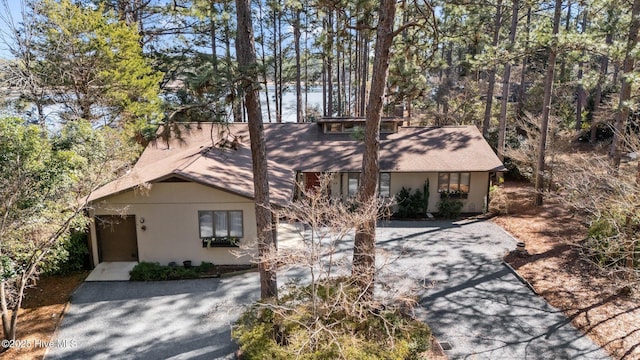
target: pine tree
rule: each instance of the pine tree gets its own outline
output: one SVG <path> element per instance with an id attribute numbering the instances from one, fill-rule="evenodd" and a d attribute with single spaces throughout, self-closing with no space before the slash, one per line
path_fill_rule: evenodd
<path id="1" fill-rule="evenodd" d="M 268 263 L 269 254 L 278 250 L 272 229 L 273 224 L 269 193 L 266 152 L 266 144 L 264 134 L 261 109 L 257 88 L 258 71 L 253 33 L 249 0 L 236 0 L 236 7 L 238 31 L 236 50 L 240 71 L 242 75 L 242 87 L 244 92 L 250 138 L 252 158 L 255 208 L 258 237 L 259 265 L 261 289 L 261 298 L 277 297 L 276 264 Z"/>

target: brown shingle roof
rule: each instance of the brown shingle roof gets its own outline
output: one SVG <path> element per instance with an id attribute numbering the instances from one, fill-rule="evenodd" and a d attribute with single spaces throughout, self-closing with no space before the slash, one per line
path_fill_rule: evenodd
<path id="1" fill-rule="evenodd" d="M 441 172 L 464 171 L 495 171 L 504 170 L 503 165 L 475 126 L 462 126 L 458 127 L 400 127 L 397 133 L 381 134 L 380 153 L 380 163 L 381 171 L 400 172 Z M 312 124 L 286 124 L 265 124 L 265 133 L 268 143 L 269 159 L 278 163 L 287 164 L 296 171 L 310 172 L 317 171 L 340 171 L 359 172 L 362 165 L 362 142 L 355 139 L 349 134 L 322 133 L 320 127 Z"/>
<path id="2" fill-rule="evenodd" d="M 99 189 L 91 195 L 90 200 L 95 200 L 130 189 L 142 183 L 158 181 L 172 176 L 176 176 L 252 198 L 253 194 L 252 167 L 247 124 L 202 124 L 198 129 L 194 126 L 185 135 L 184 144 L 172 139 L 169 147 L 164 144 L 148 145 L 131 172 Z M 358 172 L 361 168 L 363 142 L 354 139 L 348 134 L 323 134 L 319 125 L 307 123 L 267 123 L 264 128 L 267 141 L 269 176 L 272 201 L 277 204 L 284 203 L 292 198 L 296 172 L 319 172 L 323 171 Z M 502 171 L 504 167 L 475 126 L 433 128 L 423 127 L 401 127 L 397 133 L 381 135 L 380 154 L 381 171 L 404 172 Z M 241 139 L 238 150 L 224 149 L 212 146 L 230 133 Z"/>
<path id="3" fill-rule="evenodd" d="M 238 150 L 234 150 L 212 146 L 213 142 L 217 143 L 224 135 L 216 131 L 224 129 L 221 125 L 202 124 L 202 128 L 192 127 L 190 131 L 183 133 L 184 141 L 171 140 L 168 145 L 162 142 L 151 144 L 146 148 L 131 172 L 109 183 L 92 193 L 89 200 L 93 201 L 131 189 L 141 184 L 159 181 L 175 176 L 234 193 L 249 198 L 253 198 L 253 187 L 251 154 L 248 144 L 248 134 L 245 123 L 240 126 L 241 132 L 247 132 L 246 137 L 247 146 L 240 146 Z M 284 204 L 292 198 L 295 182 L 295 171 L 269 160 L 270 199 L 274 204 Z M 230 126 L 230 130 L 239 126 Z"/>

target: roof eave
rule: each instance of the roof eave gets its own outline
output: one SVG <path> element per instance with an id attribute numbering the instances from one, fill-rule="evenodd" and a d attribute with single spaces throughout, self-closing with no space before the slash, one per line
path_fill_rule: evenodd
<path id="1" fill-rule="evenodd" d="M 170 178 L 175 177 L 186 181 L 195 183 L 228 193 L 242 197 L 250 200 L 254 200 L 254 195 L 248 192 L 236 191 L 205 182 L 201 181 L 196 177 L 192 176 L 188 173 L 177 170 L 172 172 L 145 182 L 148 183 L 157 183 Z M 94 203 L 109 197 L 118 195 L 132 190 L 141 183 L 125 188 L 93 198 L 90 195 L 87 203 Z M 274 205 L 283 206 L 287 205 L 287 201 L 276 200 L 270 202 Z M 293 190 L 290 194 L 293 195 Z"/>

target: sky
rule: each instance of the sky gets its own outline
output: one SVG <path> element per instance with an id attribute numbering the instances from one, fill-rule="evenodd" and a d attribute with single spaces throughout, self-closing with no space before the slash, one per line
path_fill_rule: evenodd
<path id="1" fill-rule="evenodd" d="M 11 57 L 7 47 L 7 41 L 10 41 L 11 35 L 8 24 L 12 21 L 17 25 L 21 20 L 21 14 L 22 0 L 0 0 L 0 58 L 6 59 Z"/>
<path id="2" fill-rule="evenodd" d="M 0 59 L 11 59 L 12 57 L 7 46 L 7 41 L 11 41 L 12 33 L 11 35 L 9 23 L 12 22 L 17 26 L 22 19 L 21 14 L 22 4 L 22 0 L 0 0 Z M 295 93 L 289 92 L 284 95 L 283 103 L 283 121 L 295 121 Z M 313 107 L 320 108 L 322 100 L 321 93 L 316 89 L 308 93 L 309 106 Z M 266 108 L 266 99 L 261 91 L 261 100 L 263 104 L 264 120 L 267 121 Z M 272 104 L 271 108 L 273 112 L 275 105 Z"/>

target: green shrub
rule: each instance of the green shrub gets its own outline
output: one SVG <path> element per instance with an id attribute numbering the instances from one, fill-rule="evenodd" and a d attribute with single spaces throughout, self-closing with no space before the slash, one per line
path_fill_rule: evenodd
<path id="1" fill-rule="evenodd" d="M 440 217 L 448 219 L 454 219 L 459 216 L 464 205 L 461 199 L 454 199 L 447 197 L 442 197 L 438 205 L 439 212 L 438 213 Z"/>
<path id="2" fill-rule="evenodd" d="M 177 267 L 165 267 L 166 277 L 167 281 L 168 280 L 195 279 L 200 277 L 200 273 L 196 267 L 187 268 L 183 267 L 175 266 Z"/>
<path id="3" fill-rule="evenodd" d="M 318 286 L 316 302 L 314 311 L 311 286 L 290 286 L 281 298 L 272 303 L 257 303 L 243 313 L 236 323 L 231 335 L 240 345 L 243 359 L 396 359 L 420 359 L 430 345 L 431 331 L 427 325 L 409 317 L 396 308 L 380 306 L 375 309 L 366 308 L 358 303 L 359 290 L 345 278 L 339 278 Z"/>
<path id="4" fill-rule="evenodd" d="M 213 263 L 209 262 L 202 262 L 197 268 L 198 272 L 202 273 L 206 273 L 212 271 L 215 267 L 215 265 Z"/>
<path id="5" fill-rule="evenodd" d="M 398 206 L 398 210 L 395 216 L 402 218 L 406 218 L 410 217 L 414 213 L 413 206 L 410 200 L 411 192 L 411 188 L 402 187 L 402 188 L 395 196 L 396 201 Z"/>
<path id="6" fill-rule="evenodd" d="M 427 191 L 424 192 L 417 189 L 412 193 L 410 188 L 403 187 L 395 196 L 396 202 L 398 206 L 398 210 L 395 215 L 400 218 L 421 218 L 426 214 L 427 210 L 429 193 L 428 190 L 428 182 L 426 182 L 422 189 Z"/>
<path id="7" fill-rule="evenodd" d="M 215 269 L 215 264 L 208 262 L 202 262 L 199 266 L 188 268 L 180 266 L 163 266 L 156 262 L 141 262 L 134 267 L 130 273 L 130 280 L 135 281 L 156 281 L 169 280 L 192 279 L 200 278 L 202 275 L 210 273 Z"/>
<path id="8" fill-rule="evenodd" d="M 130 275 L 130 280 L 135 281 L 148 281 L 167 280 L 167 274 L 166 267 L 161 266 L 158 262 L 140 262 L 131 270 Z"/>
<path id="9" fill-rule="evenodd" d="M 610 238 L 614 237 L 618 235 L 619 224 L 623 223 L 624 220 L 618 215 L 609 214 L 605 214 L 605 215 L 593 221 L 590 226 L 588 232 L 588 236 L 597 240 L 601 240 Z"/>
<path id="10" fill-rule="evenodd" d="M 42 267 L 43 272 L 47 275 L 64 275 L 79 271 L 87 268 L 88 258 L 87 235 L 83 232 L 73 232 L 61 240 L 52 250 L 55 254 L 53 262 L 45 262 Z"/>
<path id="11" fill-rule="evenodd" d="M 603 213 L 603 215 L 592 222 L 588 231 L 588 236 L 583 247 L 588 257 L 600 266 L 607 268 L 621 268 L 626 266 L 627 256 L 629 252 L 628 245 L 631 242 L 635 242 L 634 254 L 635 252 L 634 267 L 638 268 L 640 260 L 640 235 L 636 230 L 629 233 L 625 233 L 625 229 L 639 225 L 626 224 L 627 220 L 626 217 L 614 211 Z"/>

